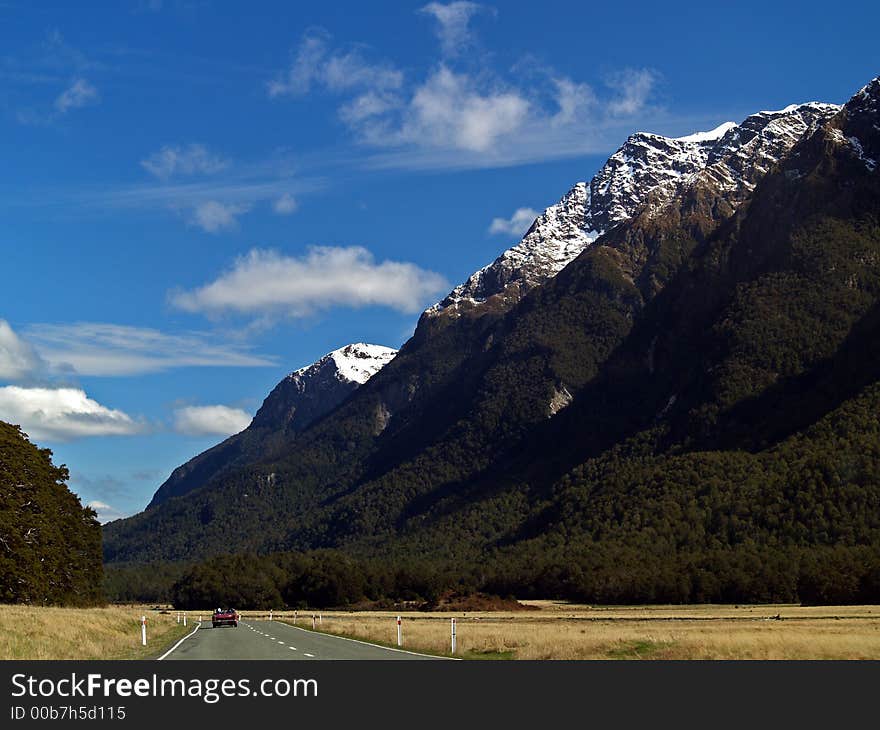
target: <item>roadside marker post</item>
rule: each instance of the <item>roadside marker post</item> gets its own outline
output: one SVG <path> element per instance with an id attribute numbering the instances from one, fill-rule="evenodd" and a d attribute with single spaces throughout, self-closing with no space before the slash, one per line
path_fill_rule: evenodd
<path id="1" fill-rule="evenodd" d="M 185 612 L 184 611 L 183 618 L 183 626 L 186 627 L 187 625 L 187 616 Z"/>
<path id="2" fill-rule="evenodd" d="M 146 627 L 146 617 L 142 615 L 141 620 L 141 630 L 142 646 L 147 646 Z"/>
<path id="3" fill-rule="evenodd" d="M 181 617 L 180 612 L 177 612 L 177 617 L 176 615 L 177 623 L 180 624 L 181 622 Z"/>
<path id="4" fill-rule="evenodd" d="M 269 616 L 269 620 L 272 621 L 273 619 L 273 610 L 270 609 Z"/>
<path id="5" fill-rule="evenodd" d="M 299 611 L 295 610 L 294 615 L 294 625 L 296 625 L 298 616 L 298 612 Z"/>
<path id="6" fill-rule="evenodd" d="M 396 619 L 397 627 L 397 644 L 399 647 L 402 646 L 402 634 L 401 617 L 397 615 L 397 621 Z"/>
<path id="7" fill-rule="evenodd" d="M 455 655 L 456 649 L 456 620 L 453 616 L 451 619 L 451 653 Z"/>
<path id="8" fill-rule="evenodd" d="M 321 625 L 322 627 L 323 622 L 322 613 L 319 613 L 318 622 L 319 620 L 319 625 Z"/>
<path id="9" fill-rule="evenodd" d="M 312 629 L 315 630 L 316 628 L 316 618 L 314 614 L 312 616 Z"/>

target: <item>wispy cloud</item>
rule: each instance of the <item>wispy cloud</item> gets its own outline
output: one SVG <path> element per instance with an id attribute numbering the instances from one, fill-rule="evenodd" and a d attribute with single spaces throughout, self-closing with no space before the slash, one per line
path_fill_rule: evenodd
<path id="1" fill-rule="evenodd" d="M 174 413 L 174 428 L 179 433 L 194 436 L 205 436 L 210 435 L 229 436 L 244 430 L 250 423 L 252 419 L 251 415 L 243 410 L 223 405 L 210 405 L 206 406 L 189 406 L 176 409 Z"/>
<path id="2" fill-rule="evenodd" d="M 388 63 L 370 63 L 364 57 L 360 49 L 356 48 L 345 51 L 331 49 L 329 43 L 330 35 L 320 29 L 312 29 L 304 35 L 288 69 L 278 75 L 266 85 L 270 97 L 306 95 L 314 86 L 335 92 L 349 91 L 361 88 L 385 91 L 399 88 L 403 81 L 403 73 Z"/>
<path id="3" fill-rule="evenodd" d="M 223 203 L 214 200 L 210 200 L 195 206 L 190 217 L 190 223 L 209 233 L 216 233 L 231 230 L 238 229 L 238 217 L 250 210 L 250 205 L 240 204 Z"/>
<path id="4" fill-rule="evenodd" d="M 643 110 L 658 80 L 658 74 L 650 69 L 625 69 L 611 75 L 606 83 L 617 93 L 608 103 L 608 111 L 614 116 L 627 116 L 635 114 Z"/>
<path id="5" fill-rule="evenodd" d="M 63 442 L 85 437 L 102 436 L 128 436 L 143 432 L 146 425 L 135 420 L 123 411 L 106 407 L 88 397 L 83 390 L 75 388 L 52 388 L 5 386 L 0 388 L 0 419 L 20 425 L 32 439 Z"/>
<path id="6" fill-rule="evenodd" d="M 490 234 L 502 234 L 520 237 L 525 233 L 540 213 L 532 208 L 524 207 L 516 210 L 510 218 L 501 218 L 497 217 L 492 220 L 488 230 Z"/>
<path id="7" fill-rule="evenodd" d="M 218 155 L 210 151 L 202 144 L 193 143 L 183 146 L 165 146 L 140 162 L 141 166 L 156 177 L 162 180 L 166 180 L 176 175 L 213 174 L 225 169 L 228 165 L 227 161 Z"/>
<path id="8" fill-rule="evenodd" d="M 313 31 L 302 38 L 290 68 L 267 85 L 270 97 L 301 97 L 310 92 L 334 95 L 339 99 L 338 116 L 361 146 L 369 149 L 367 167 L 432 168 L 495 167 L 602 152 L 614 147 L 642 120 L 657 116 L 662 111 L 651 101 L 659 76 L 652 69 L 621 69 L 606 76 L 602 85 L 594 86 L 533 64 L 520 63 L 505 75 L 485 66 L 475 72 L 461 51 L 474 43 L 469 21 L 484 7 L 470 2 L 432 3 L 423 7 L 421 12 L 435 19 L 443 55 L 420 79 L 408 78 L 389 61 L 368 61 L 360 50 L 335 49 L 327 32 Z"/>
<path id="9" fill-rule="evenodd" d="M 51 29 L 42 43 L 20 59 L 6 54 L 0 61 L 0 77 L 15 84 L 38 88 L 37 92 L 16 110 L 16 116 L 19 122 L 26 125 L 47 126 L 54 124 L 74 110 L 98 103 L 101 96 L 91 77 L 101 72 L 103 67 L 78 49 L 69 44 L 57 29 Z M 54 89 L 54 97 L 47 97 L 45 92 Z"/>
<path id="10" fill-rule="evenodd" d="M 117 184 L 110 186 L 93 186 L 79 185 L 74 188 L 57 188 L 48 190 L 40 197 L 14 190 L 5 191 L 1 204 L 25 207 L 50 205 L 90 213 L 113 210 L 134 210 L 169 214 L 178 217 L 184 223 L 211 232 L 234 230 L 242 214 L 262 206 L 281 214 L 286 214 L 285 207 L 290 213 L 290 199 L 298 204 L 301 197 L 325 189 L 328 183 L 324 177 L 293 177 L 284 166 L 274 159 L 246 169 L 238 165 L 234 174 L 225 170 L 209 178 L 188 182 L 167 181 L 136 184 Z"/>
<path id="11" fill-rule="evenodd" d="M 263 367 L 276 365 L 274 358 L 254 354 L 243 344 L 226 342 L 206 333 L 169 334 L 155 329 L 105 323 L 81 322 L 70 324 L 33 324 L 25 330 L 25 337 L 53 373 L 86 376 L 128 376 L 159 372 L 182 367 Z"/>
<path id="12" fill-rule="evenodd" d="M 251 315 L 265 315 L 303 317 L 317 311 L 340 306 L 352 307 L 381 306 L 404 312 L 418 312 L 430 298 L 446 290 L 449 285 L 442 276 L 407 262 L 385 261 L 377 262 L 367 249 L 360 247 L 313 247 L 302 257 L 286 256 L 276 251 L 255 249 L 236 260 L 232 268 L 210 283 L 191 291 L 182 291 L 171 294 L 171 304 L 186 311 L 216 314 L 227 312 Z"/>
<path id="13" fill-rule="evenodd" d="M 458 56 L 473 45 L 474 38 L 469 26 L 472 17 L 479 12 L 493 13 L 495 9 L 472 2 L 459 1 L 446 4 L 436 2 L 432 2 L 422 7 L 419 11 L 433 17 L 437 24 L 437 33 L 444 56 L 449 57 Z"/>
<path id="14" fill-rule="evenodd" d="M 81 189 L 71 196 L 72 201 L 84 204 L 108 206 L 113 208 L 191 210 L 200 204 L 215 201 L 231 205 L 252 204 L 275 200 L 286 193 L 296 195 L 318 191 L 326 187 L 326 181 L 320 178 L 295 178 L 268 173 L 264 175 L 244 175 L 187 183 L 152 184 L 117 186 L 111 189 L 103 188 Z"/>
<path id="15" fill-rule="evenodd" d="M 293 196 L 288 193 L 285 193 L 273 202 L 273 210 L 280 215 L 289 215 L 295 212 L 298 208 L 298 202 Z"/>
<path id="16" fill-rule="evenodd" d="M 82 78 L 77 78 L 60 94 L 56 98 L 54 104 L 55 109 L 61 114 L 67 114 L 70 110 L 80 108 L 97 102 L 99 98 L 98 90 L 89 82 Z"/>

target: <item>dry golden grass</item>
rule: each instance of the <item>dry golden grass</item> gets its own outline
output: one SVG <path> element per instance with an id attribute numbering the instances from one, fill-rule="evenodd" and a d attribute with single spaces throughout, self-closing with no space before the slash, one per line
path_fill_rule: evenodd
<path id="1" fill-rule="evenodd" d="M 35 660 L 98 659 L 133 659 L 157 656 L 166 647 L 193 629 L 192 624 L 186 628 L 177 624 L 175 613 L 164 614 L 134 606 L 114 606 L 103 608 L 80 609 L 13 605 L 0 605 L 0 660 L 21 659 Z M 142 615 L 147 615 L 148 647 L 141 646 L 140 619 Z"/>
<path id="2" fill-rule="evenodd" d="M 679 606 L 595 607 L 536 600 L 538 610 L 526 612 L 438 613 L 402 612 L 404 648 L 447 655 L 450 642 L 450 617 L 457 618 L 458 656 L 470 658 L 555 659 L 880 659 L 880 606 L 829 607 L 769 606 Z M 191 629 L 200 612 L 189 612 L 190 628 L 177 624 L 174 612 L 165 614 L 135 606 L 119 606 L 97 609 L 73 609 L 0 606 L 0 659 L 123 659 L 156 656 Z M 396 645 L 396 612 L 314 612 L 322 617 L 319 630 L 391 645 Z M 140 647 L 139 616 L 147 614 L 149 647 Z M 298 626 L 312 628 L 312 611 L 298 611 Z M 293 611 L 275 612 L 273 617 L 293 622 Z M 243 612 L 246 618 L 266 618 L 266 612 Z"/>
<path id="3" fill-rule="evenodd" d="M 455 614 L 445 613 L 403 613 L 404 648 L 447 655 L 450 647 L 450 617 L 456 615 L 458 656 L 473 658 L 569 659 L 880 659 L 880 607 L 712 606 L 592 607 L 538 601 L 541 611 Z M 396 614 L 384 612 L 324 612 L 319 630 L 391 645 L 396 644 Z M 298 626 L 311 628 L 311 611 L 299 613 Z M 274 615 L 292 621 L 292 611 Z"/>

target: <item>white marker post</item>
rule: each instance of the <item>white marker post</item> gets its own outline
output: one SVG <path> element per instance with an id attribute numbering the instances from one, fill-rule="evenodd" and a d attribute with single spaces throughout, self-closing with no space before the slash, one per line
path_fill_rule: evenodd
<path id="1" fill-rule="evenodd" d="M 269 616 L 269 620 L 272 621 L 273 619 L 273 610 L 270 609 Z"/>
<path id="2" fill-rule="evenodd" d="M 453 616 L 451 619 L 451 653 L 455 655 L 456 649 L 456 620 Z"/>
<path id="3" fill-rule="evenodd" d="M 319 620 L 319 625 L 321 625 L 321 627 L 323 623 L 322 614 L 323 613 L 319 613 L 318 622 Z"/>
<path id="4" fill-rule="evenodd" d="M 180 612 L 177 612 L 177 617 L 176 615 L 177 621 L 177 623 L 180 624 L 181 622 L 181 617 Z"/>
<path id="5" fill-rule="evenodd" d="M 187 625 L 187 616 L 185 612 L 184 611 L 183 618 L 183 626 L 186 627 Z"/>
<path id="6" fill-rule="evenodd" d="M 299 611 L 295 610 L 294 615 L 294 625 L 296 625 L 298 616 L 298 612 Z"/>
<path id="7" fill-rule="evenodd" d="M 316 618 L 314 614 L 312 616 L 312 627 L 314 631 L 316 628 Z"/>
<path id="8" fill-rule="evenodd" d="M 397 615 L 397 621 L 396 619 L 397 627 L 397 644 L 399 647 L 402 646 L 402 634 L 401 617 Z"/>
<path id="9" fill-rule="evenodd" d="M 146 628 L 146 617 L 142 615 L 141 620 L 141 631 L 142 645 L 145 646 L 147 645 Z"/>

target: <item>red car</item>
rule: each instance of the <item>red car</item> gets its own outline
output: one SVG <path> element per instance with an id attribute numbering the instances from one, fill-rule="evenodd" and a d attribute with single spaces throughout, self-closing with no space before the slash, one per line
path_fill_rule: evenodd
<path id="1" fill-rule="evenodd" d="M 239 622 L 239 615 L 235 609 L 228 608 L 224 609 L 218 608 L 213 612 L 212 619 L 212 626 L 215 628 L 219 626 L 230 626 L 237 627 Z"/>

